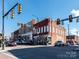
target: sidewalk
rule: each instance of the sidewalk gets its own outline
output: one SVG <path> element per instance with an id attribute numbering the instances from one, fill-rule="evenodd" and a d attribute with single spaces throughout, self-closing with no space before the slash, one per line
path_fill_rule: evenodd
<path id="1" fill-rule="evenodd" d="M 0 53 L 0 59 L 19 59 L 14 56 L 9 54 L 4 53 Z"/>
<path id="2" fill-rule="evenodd" d="M 2 51 L 2 47 L 0 47 L 0 52 L 5 52 L 9 50 L 11 50 L 15 47 L 5 47 L 4 51 L 3 49 Z"/>
<path id="3" fill-rule="evenodd" d="M 3 51 L 1 47 L 0 46 L 0 59 L 19 59 L 17 58 L 11 54 L 9 53 L 5 53 L 9 50 L 11 50 L 16 47 L 5 47 L 5 49 Z"/>

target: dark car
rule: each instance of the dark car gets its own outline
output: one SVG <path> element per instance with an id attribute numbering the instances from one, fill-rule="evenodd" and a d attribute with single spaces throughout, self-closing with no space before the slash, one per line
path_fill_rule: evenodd
<path id="1" fill-rule="evenodd" d="M 63 47 L 66 45 L 61 41 L 57 41 L 54 46 Z"/>
<path id="2" fill-rule="evenodd" d="M 32 40 L 22 40 L 20 41 L 18 40 L 16 41 L 17 45 L 32 45 L 33 44 Z"/>
<path id="3" fill-rule="evenodd" d="M 16 46 L 18 44 L 15 42 L 10 42 L 6 45 L 9 46 Z"/>

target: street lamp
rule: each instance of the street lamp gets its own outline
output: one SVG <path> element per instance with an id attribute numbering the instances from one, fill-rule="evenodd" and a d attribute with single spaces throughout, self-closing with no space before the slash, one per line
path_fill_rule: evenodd
<path id="1" fill-rule="evenodd" d="M 20 5 L 17 3 L 7 12 L 4 14 L 4 0 L 2 0 L 2 50 L 4 50 L 4 45 L 5 45 L 4 41 L 5 43 L 4 34 L 4 21 L 5 15 L 6 17 L 9 13 L 10 12 L 12 11 L 12 19 L 14 15 L 13 9 L 17 6 L 21 7 L 19 9 L 19 13 L 23 12 L 22 11 L 21 3 Z"/>

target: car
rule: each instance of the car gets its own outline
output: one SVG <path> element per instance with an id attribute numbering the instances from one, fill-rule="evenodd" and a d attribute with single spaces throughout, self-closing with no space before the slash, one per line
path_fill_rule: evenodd
<path id="1" fill-rule="evenodd" d="M 9 46 L 16 46 L 18 44 L 15 42 L 10 42 L 6 45 Z"/>
<path id="2" fill-rule="evenodd" d="M 60 47 L 64 47 L 66 45 L 61 41 L 57 41 L 54 46 L 57 47 L 55 46 Z"/>
<path id="3" fill-rule="evenodd" d="M 33 45 L 33 41 L 32 40 L 24 41 L 26 40 L 22 40 L 20 41 L 18 40 L 16 41 L 17 45 Z"/>

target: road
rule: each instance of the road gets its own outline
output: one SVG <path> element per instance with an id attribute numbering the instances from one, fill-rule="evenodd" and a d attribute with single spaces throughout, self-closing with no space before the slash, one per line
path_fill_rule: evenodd
<path id="1" fill-rule="evenodd" d="M 20 49 L 16 49 L 10 50 L 7 52 L 5 53 L 11 53 L 11 54 L 19 59 L 79 59 L 79 51 L 73 51 L 71 47 L 56 47 L 48 46 L 46 47 L 32 47 Z"/>

